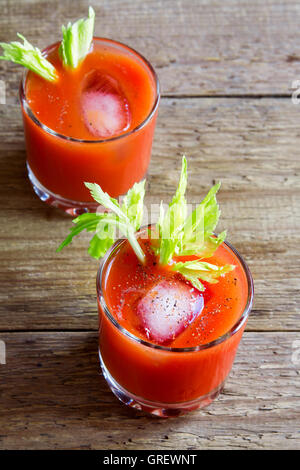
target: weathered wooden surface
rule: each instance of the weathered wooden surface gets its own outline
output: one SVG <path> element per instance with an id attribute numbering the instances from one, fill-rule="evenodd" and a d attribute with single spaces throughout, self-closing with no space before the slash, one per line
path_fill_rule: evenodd
<path id="1" fill-rule="evenodd" d="M 239 350 L 234 367 L 221 397 L 207 408 L 179 418 L 167 420 L 149 418 L 138 412 L 126 408 L 112 395 L 99 371 L 97 359 L 97 333 L 8 333 L 2 337 L 6 340 L 8 351 L 6 366 L 0 369 L 1 389 L 1 419 L 0 448 L 25 448 L 38 449 L 42 448 L 95 449 L 198 449 L 207 448 L 211 449 L 270 448 L 298 448 L 300 441 L 299 419 L 300 405 L 300 360 L 297 366 L 292 361 L 293 343 L 300 335 L 293 333 L 246 333 Z"/>
<path id="2" fill-rule="evenodd" d="M 97 326 L 95 278 L 98 263 L 86 255 L 87 236 L 83 235 L 59 255 L 54 251 L 66 234 L 71 222 L 69 217 L 42 204 L 33 193 L 25 174 L 25 155 L 20 111 L 15 103 L 20 68 L 0 61 L 0 79 L 6 81 L 7 105 L 0 105 L 0 340 L 7 342 L 7 365 L 0 365 L 0 448 L 96 448 L 117 449 L 300 448 L 300 388 L 299 319 L 300 192 L 299 125 L 300 105 L 293 105 L 289 96 L 291 82 L 300 78 L 299 26 L 300 10 L 298 2 L 191 1 L 104 1 L 94 5 L 98 19 L 96 33 L 123 41 L 142 52 L 157 68 L 163 91 L 148 181 L 148 203 L 170 198 L 176 184 L 181 153 L 189 156 L 189 194 L 191 201 L 197 202 L 215 180 L 223 180 L 219 198 L 223 214 L 220 229 L 227 227 L 229 240 L 241 251 L 251 268 L 255 282 L 255 299 L 253 311 L 231 375 L 221 398 L 206 409 L 181 418 L 164 421 L 149 418 L 126 409 L 112 396 L 99 372 L 97 357 Z M 0 40 L 13 40 L 18 29 L 40 47 L 60 37 L 60 23 L 86 14 L 88 1 L 70 1 L 1 1 Z"/>
<path id="3" fill-rule="evenodd" d="M 242 253 L 253 271 L 256 292 L 253 312 L 248 325 L 249 330 L 299 330 L 300 273 L 298 256 L 300 241 L 300 185 L 299 132 L 297 123 L 300 107 L 293 105 L 289 99 L 164 99 L 161 104 L 149 174 L 148 192 L 152 202 L 159 203 L 161 198 L 167 201 L 176 185 L 182 152 L 189 156 L 189 200 L 197 203 L 214 181 L 221 179 L 223 185 L 219 195 L 222 212 L 220 230 L 225 226 L 228 230 L 228 238 Z M 0 208 L 9 215 L 0 228 L 3 250 L 0 268 L 2 282 L 0 288 L 5 299 L 0 308 L 0 329 L 96 329 L 95 276 L 98 264 L 87 255 L 86 250 L 89 234 L 83 235 L 61 253 L 56 255 L 55 250 L 71 227 L 71 220 L 59 212 L 46 207 L 35 196 L 25 176 L 25 154 L 19 109 L 13 106 L 4 110 L 0 128 L 2 145 L 0 165 Z"/>
<path id="4" fill-rule="evenodd" d="M 300 79 L 300 33 L 299 26 L 300 6 L 297 0 L 288 1 L 234 0 L 228 1 L 214 0 L 102 0 L 93 4 L 97 18 L 95 31 L 98 36 L 111 37 L 125 43 L 138 50 L 148 58 L 158 70 L 164 94 L 179 95 L 275 94 L 289 94 L 293 80 Z M 21 31 L 32 42 L 42 48 L 61 38 L 61 25 L 74 18 L 86 16 L 90 0 L 54 0 L 50 2 L 46 0 L 1 0 L 0 40 L 10 41 L 16 39 L 16 32 Z M 19 67 L 0 62 L 0 76 L 5 70 L 10 99 L 15 100 L 13 96 L 17 85 L 17 75 L 9 72 L 19 70 Z"/>

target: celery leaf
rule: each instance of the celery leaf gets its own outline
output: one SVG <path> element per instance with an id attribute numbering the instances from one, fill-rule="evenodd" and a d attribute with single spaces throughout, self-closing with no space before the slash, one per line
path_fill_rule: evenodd
<path id="1" fill-rule="evenodd" d="M 34 72 L 49 81 L 56 81 L 58 77 L 55 67 L 44 57 L 42 53 L 38 48 L 31 45 L 25 38 L 25 37 L 18 33 L 18 37 L 23 40 L 23 44 L 18 41 L 14 41 L 10 43 L 0 43 L 0 45 L 3 49 L 3 56 L 0 56 L 0 60 L 5 60 L 14 62 L 23 66 Z"/>
<path id="2" fill-rule="evenodd" d="M 194 287 L 203 292 L 204 287 L 200 280 L 200 279 L 209 283 L 216 283 L 218 282 L 217 278 L 233 270 L 236 267 L 233 265 L 229 265 L 219 266 L 209 263 L 197 260 L 192 260 L 194 261 L 180 262 L 176 263 L 172 265 L 172 270 L 176 271 L 183 275 Z"/>
<path id="3" fill-rule="evenodd" d="M 62 26 L 63 39 L 59 50 L 64 66 L 75 69 L 88 53 L 90 49 L 93 37 L 94 29 L 95 13 L 92 7 L 89 7 L 89 14 L 87 18 L 78 19 L 75 23 L 68 23 L 67 27 Z"/>
<path id="4" fill-rule="evenodd" d="M 127 238 L 138 258 L 143 264 L 145 260 L 145 256 L 135 234 L 140 227 L 143 215 L 143 206 L 145 181 L 136 184 L 130 189 L 125 197 L 121 207 L 117 200 L 111 197 L 105 192 L 101 188 L 98 184 L 89 183 L 85 183 L 86 187 L 90 190 L 91 194 L 95 200 L 110 212 L 99 214 L 82 214 L 73 220 L 75 227 L 72 228 L 70 233 L 57 250 L 60 251 L 72 241 L 73 237 L 77 235 L 84 230 L 96 232 L 90 242 L 88 253 L 93 257 L 97 259 L 103 257 L 108 249 L 112 246 L 116 238 L 117 229 Z"/>

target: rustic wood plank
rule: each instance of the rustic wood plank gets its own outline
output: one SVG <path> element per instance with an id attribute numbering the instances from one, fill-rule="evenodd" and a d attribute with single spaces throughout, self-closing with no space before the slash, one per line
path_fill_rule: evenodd
<path id="1" fill-rule="evenodd" d="M 290 0 L 285 2 L 274 0 L 263 2 L 256 0 L 249 2 L 234 0 L 227 2 L 220 0 L 134 0 L 104 0 L 93 4 L 96 11 L 96 35 L 110 37 L 125 43 L 138 50 L 147 57 L 157 70 L 161 81 L 162 91 L 165 95 L 191 95 L 286 94 L 291 91 L 292 82 L 300 77 L 300 55 L 299 51 L 300 35 L 299 27 L 300 9 L 298 0 Z M 25 2 L 21 0 L 1 0 L 0 41 L 16 40 L 16 32 L 21 31 L 30 41 L 42 48 L 61 39 L 61 25 L 75 19 L 86 15 L 90 0 L 77 0 L 75 9 L 73 0 L 58 1 L 34 0 Z M 5 80 L 7 88 L 7 99 L 11 102 L 16 102 L 16 94 L 20 73 L 20 67 L 0 62 L 0 77 Z"/>
<path id="2" fill-rule="evenodd" d="M 61 448 L 124 449 L 231 449 L 300 448 L 299 365 L 299 265 L 300 219 L 299 108 L 288 99 L 235 99 L 234 96 L 289 95 L 293 80 L 300 79 L 299 29 L 300 5 L 296 0 L 263 2 L 187 0 L 105 0 L 94 5 L 97 17 L 96 34 L 125 42 L 145 55 L 156 68 L 161 82 L 163 95 L 171 98 L 162 100 L 149 173 L 148 204 L 169 198 L 175 187 L 181 153 L 189 155 L 190 178 L 188 191 L 192 202 L 197 201 L 215 180 L 221 179 L 223 184 L 219 199 L 224 213 L 220 228 L 228 228 L 230 241 L 238 248 L 250 265 L 255 281 L 255 303 L 235 365 L 222 396 L 208 408 L 182 418 L 165 421 L 151 419 L 122 407 L 112 395 L 99 371 L 97 356 L 97 321 L 95 291 L 95 275 L 98 263 L 86 255 L 87 236 L 83 236 L 59 256 L 54 250 L 67 232 L 71 220 L 60 212 L 47 207 L 35 197 L 26 178 L 24 144 L 19 108 L 16 104 L 20 67 L 0 61 L 0 79 L 5 82 L 7 106 L 0 104 L 0 244 L 1 254 L 0 277 L 0 339 L 7 345 L 7 365 L 0 364 L 0 448 L 19 449 Z M 60 24 L 85 15 L 89 4 L 87 0 L 72 1 L 20 0 L 1 0 L 0 40 L 14 40 L 18 30 L 41 48 L 61 37 Z M 84 330 L 88 331 L 43 332 L 37 330 Z M 232 97 L 221 100 L 217 95 Z M 212 95 L 210 99 L 194 99 Z"/>
<path id="3" fill-rule="evenodd" d="M 167 201 L 174 190 L 178 176 L 181 155 L 184 151 L 189 157 L 189 193 L 191 202 L 199 201 L 214 180 L 223 180 L 219 198 L 223 214 L 220 229 L 227 227 L 229 240 L 239 249 L 249 263 L 254 276 L 256 290 L 254 308 L 248 324 L 248 330 L 299 330 L 299 255 L 300 201 L 298 108 L 288 100 L 265 99 L 259 100 L 214 99 L 180 100 L 164 99 L 161 104 L 154 145 L 152 162 L 149 169 L 148 202 L 159 202 L 162 197 Z M 71 223 L 70 218 L 40 202 L 32 191 L 25 174 L 25 155 L 21 121 L 18 107 L 1 108 L 0 135 L 2 146 L 0 153 L 0 205 L 3 221 L 0 227 L 0 242 L 2 254 L 0 270 L 0 293 L 2 301 L 0 307 L 0 330 L 49 329 L 97 329 L 97 320 L 95 296 L 95 276 L 98 264 L 85 253 L 89 235 L 83 235 L 59 255 L 54 251 L 68 231 Z"/>
<path id="4" fill-rule="evenodd" d="M 300 363 L 292 359 L 294 341 L 299 341 L 299 333 L 245 333 L 233 369 L 221 397 L 207 408 L 176 419 L 164 420 L 150 418 L 121 405 L 111 393 L 99 371 L 97 352 L 97 333 L 1 333 L 0 339 L 6 341 L 7 355 L 6 365 L 0 365 L 1 410 L 0 419 L 0 449 L 166 449 L 238 449 L 242 448 L 253 449 L 273 448 L 290 449 L 300 448 Z"/>

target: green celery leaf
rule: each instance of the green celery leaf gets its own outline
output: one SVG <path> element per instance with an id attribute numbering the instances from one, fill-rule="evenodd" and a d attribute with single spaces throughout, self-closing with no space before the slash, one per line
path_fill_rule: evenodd
<path id="1" fill-rule="evenodd" d="M 4 53 L 0 58 L 2 60 L 7 60 L 22 65 L 49 81 L 56 81 L 58 77 L 55 67 L 44 57 L 41 51 L 37 48 L 31 45 L 22 35 L 18 33 L 18 37 L 23 40 L 23 45 L 20 41 L 16 41 L 9 43 L 0 43 L 0 45 L 3 49 Z"/>
<path id="2" fill-rule="evenodd" d="M 64 65 L 73 69 L 77 67 L 80 62 L 85 58 L 90 49 L 93 37 L 94 29 L 95 13 L 92 7 L 89 7 L 89 13 L 88 18 L 79 19 L 74 24 L 68 23 L 67 27 L 62 26 L 63 39 L 60 48 L 60 52 Z"/>
<path id="3" fill-rule="evenodd" d="M 212 234 L 218 222 L 220 214 L 219 206 L 217 205 L 216 194 L 220 187 L 220 182 L 212 187 L 204 199 L 196 208 L 187 219 L 183 228 L 183 240 L 181 252 L 186 251 L 188 246 L 192 244 L 197 244 L 200 246 L 205 243 L 207 238 Z"/>
<path id="4" fill-rule="evenodd" d="M 111 212 L 100 214 L 83 214 L 74 219 L 75 227 L 72 228 L 70 233 L 57 250 L 59 251 L 71 242 L 74 236 L 84 230 L 96 232 L 90 243 L 88 252 L 92 256 L 96 258 L 102 257 L 115 241 L 117 228 L 127 238 L 138 258 L 143 264 L 145 261 L 145 255 L 136 237 L 135 233 L 140 227 L 143 215 L 143 205 L 145 180 L 134 185 L 128 192 L 124 199 L 122 208 L 117 200 L 111 197 L 105 192 L 101 188 L 98 184 L 89 183 L 85 183 L 86 187 L 90 190 L 91 194 L 96 201 Z"/>
<path id="5" fill-rule="evenodd" d="M 100 259 L 101 258 L 105 255 L 107 251 L 113 244 L 115 240 L 110 238 L 109 235 L 107 238 L 103 239 L 100 240 L 97 235 L 96 233 L 91 240 L 89 246 L 88 251 L 89 255 L 96 259 Z"/>
<path id="6" fill-rule="evenodd" d="M 79 216 L 72 221 L 76 225 L 70 229 L 70 233 L 57 249 L 57 252 L 61 251 L 67 245 L 72 242 L 73 237 L 77 235 L 84 230 L 89 231 L 97 231 L 97 226 L 103 215 L 99 215 L 92 213 L 86 213 Z"/>
<path id="7" fill-rule="evenodd" d="M 85 213 L 72 220 L 76 227 L 72 227 L 69 234 L 56 251 L 60 251 L 71 242 L 74 237 L 84 230 L 91 232 L 96 232 L 90 242 L 88 253 L 94 258 L 98 259 L 104 256 L 107 250 L 111 247 L 115 240 L 115 229 L 118 224 L 118 218 L 113 214 L 107 213 L 101 214 Z"/>
<path id="8" fill-rule="evenodd" d="M 89 189 L 92 196 L 94 200 L 107 209 L 110 210 L 115 213 L 121 218 L 125 216 L 126 217 L 121 208 L 117 199 L 111 197 L 108 193 L 104 192 L 100 186 L 98 184 L 85 182 L 85 186 Z"/>
<path id="9" fill-rule="evenodd" d="M 183 245 L 182 249 L 180 251 L 180 256 L 198 255 L 201 258 L 208 258 L 212 256 L 215 252 L 219 245 L 223 243 L 226 237 L 226 231 L 224 231 L 216 237 L 210 234 L 205 233 L 198 238 L 200 239 L 193 241 L 189 242 Z"/>
<path id="10" fill-rule="evenodd" d="M 216 194 L 220 187 L 220 183 L 213 186 L 202 201 L 190 215 L 186 218 L 187 208 L 185 198 L 185 193 L 187 182 L 187 166 L 185 157 L 183 157 L 181 175 L 177 190 L 165 214 L 162 203 L 161 202 L 159 220 L 156 227 L 159 235 L 158 243 L 153 243 L 153 249 L 155 253 L 159 255 L 160 264 L 169 264 L 172 260 L 173 256 L 179 257 L 184 256 L 196 255 L 200 258 L 192 263 L 191 261 L 183 263 L 179 262 L 172 265 L 172 269 L 179 272 L 199 290 L 204 290 L 204 287 L 200 280 L 212 283 L 217 282 L 217 277 L 229 271 L 235 267 L 228 265 L 221 267 L 215 266 L 206 262 L 201 262 L 200 259 L 211 257 L 219 246 L 225 239 L 226 235 L 225 231 L 217 236 L 213 234 L 219 219 L 220 211 L 216 198 Z"/>
<path id="11" fill-rule="evenodd" d="M 116 220 L 116 216 L 113 217 L 114 220 L 112 224 L 112 216 L 109 214 L 105 214 L 99 221 L 97 225 L 96 233 L 92 239 L 91 239 L 89 247 L 88 252 L 94 258 L 98 259 L 104 256 L 107 251 L 113 244 L 115 240 L 116 231 L 115 228 Z"/>
<path id="12" fill-rule="evenodd" d="M 125 197 L 124 197 L 122 205 L 122 210 L 135 228 L 136 232 L 140 227 L 142 222 L 143 214 L 143 206 L 145 191 L 145 184 L 146 180 L 134 184 L 134 186 L 130 189 Z"/>
<path id="13" fill-rule="evenodd" d="M 171 260 L 177 246 L 181 245 L 182 238 L 183 234 L 182 229 L 185 220 L 187 209 L 185 194 L 187 182 L 187 164 L 186 159 L 183 155 L 182 162 L 182 166 L 180 178 L 177 190 L 165 214 L 164 213 L 163 205 L 160 206 L 160 217 L 157 226 L 157 230 L 159 234 L 159 246 L 160 264 L 168 264 Z"/>
<path id="14" fill-rule="evenodd" d="M 85 186 L 89 189 L 94 200 L 96 201 L 107 209 L 115 213 L 119 217 L 119 221 L 123 223 L 135 231 L 139 229 L 141 225 L 143 216 L 143 207 L 145 191 L 145 180 L 134 184 L 129 190 L 123 199 L 122 208 L 116 199 L 111 197 L 108 193 L 104 192 L 98 184 L 94 183 L 85 183 Z"/>
<path id="15" fill-rule="evenodd" d="M 207 282 L 212 283 L 216 283 L 218 282 L 217 278 L 233 270 L 236 267 L 233 265 L 217 266 L 209 263 L 196 260 L 193 261 L 181 262 L 176 263 L 172 265 L 172 269 L 180 273 L 195 287 L 202 292 L 204 290 L 204 286 L 200 281 L 200 279 Z"/>
<path id="16" fill-rule="evenodd" d="M 141 263 L 145 263 L 145 256 L 136 238 L 135 233 L 140 227 L 143 215 L 144 186 L 145 182 L 135 183 L 131 189 L 130 189 L 125 197 L 125 203 L 123 203 L 123 207 L 120 206 L 118 201 L 110 196 L 105 192 L 101 188 L 98 184 L 89 183 L 85 183 L 86 187 L 90 190 L 92 196 L 95 200 L 106 208 L 114 212 L 117 217 L 117 226 L 119 229 L 128 240 Z M 134 208 L 138 211 L 134 214 Z"/>

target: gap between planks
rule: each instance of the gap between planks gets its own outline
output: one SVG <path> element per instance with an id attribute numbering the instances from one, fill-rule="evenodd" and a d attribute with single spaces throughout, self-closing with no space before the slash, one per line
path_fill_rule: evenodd
<path id="1" fill-rule="evenodd" d="M 93 333 L 98 332 L 98 328 L 94 329 L 88 328 L 90 329 L 42 329 L 34 330 L 18 329 L 14 330 L 6 329 L 1 329 L 0 334 L 15 334 L 30 333 L 34 334 L 53 333 Z M 259 333 L 263 334 L 268 333 L 272 334 L 283 333 L 299 333 L 300 330 L 294 329 L 296 330 L 287 330 L 281 329 L 283 330 L 276 329 L 272 330 L 268 330 L 252 329 L 250 328 L 245 330 L 245 333 Z"/>
<path id="2" fill-rule="evenodd" d="M 220 99 L 265 99 L 263 98 L 270 99 L 291 99 L 292 93 L 282 94 L 257 94 L 252 94 L 213 94 L 215 95 L 209 94 L 184 94 L 180 95 L 174 94 L 162 94 L 160 99 L 205 99 L 209 98 Z"/>

